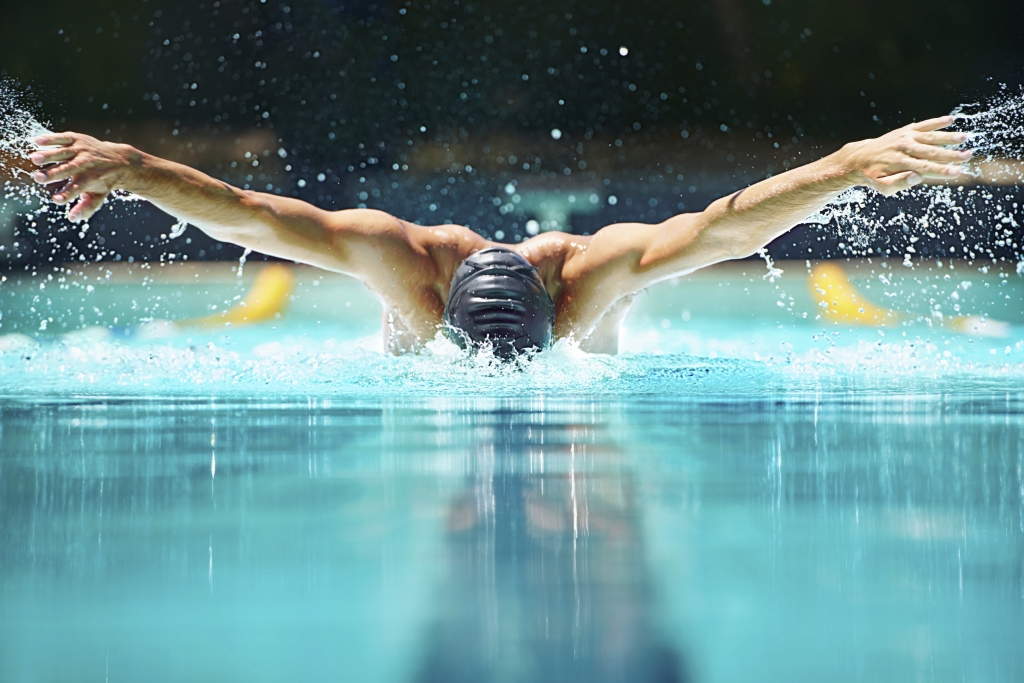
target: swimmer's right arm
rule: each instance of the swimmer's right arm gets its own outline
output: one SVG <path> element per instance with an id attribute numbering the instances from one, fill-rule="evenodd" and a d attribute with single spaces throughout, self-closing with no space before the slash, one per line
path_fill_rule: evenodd
<path id="1" fill-rule="evenodd" d="M 408 238 L 409 225 L 381 211 L 367 210 L 326 211 L 297 199 L 240 189 L 187 166 L 147 154 L 128 145 L 105 142 L 79 133 L 59 133 L 36 137 L 35 143 L 44 148 L 30 155 L 32 162 L 41 167 L 34 175 L 36 182 L 47 184 L 68 181 L 52 195 L 58 205 L 72 204 L 67 216 L 74 222 L 88 220 L 102 205 L 110 192 L 121 189 L 141 196 L 168 213 L 195 226 L 212 237 L 264 253 L 374 280 L 394 271 L 423 265 L 417 262 L 425 258 Z"/>

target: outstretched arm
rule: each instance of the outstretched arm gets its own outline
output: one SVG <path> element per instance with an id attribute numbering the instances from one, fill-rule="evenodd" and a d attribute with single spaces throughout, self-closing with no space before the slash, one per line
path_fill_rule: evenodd
<path id="1" fill-rule="evenodd" d="M 605 227 L 592 238 L 583 261 L 587 270 L 616 281 L 621 292 L 637 291 L 655 282 L 725 260 L 748 256 L 824 207 L 845 190 L 862 184 L 889 196 L 931 178 L 948 180 L 960 174 L 960 164 L 971 158 L 971 152 L 946 148 L 966 141 L 966 134 L 940 131 L 954 121 L 949 116 L 905 126 L 876 139 L 851 143 L 827 157 L 763 181 L 712 203 L 701 213 L 678 215 L 658 225 L 622 224 Z"/>
<path id="2" fill-rule="evenodd" d="M 73 221 L 88 220 L 101 206 L 112 190 L 125 190 L 145 198 L 168 213 L 195 226 L 212 237 L 265 253 L 360 277 L 379 292 L 385 294 L 397 269 L 432 267 L 430 257 L 409 238 L 410 225 L 382 212 L 370 210 L 325 211 L 299 200 L 236 188 L 191 168 L 138 151 L 131 146 L 101 141 L 75 132 L 44 135 L 34 141 L 43 148 L 31 155 L 31 160 L 41 168 L 34 174 L 35 181 L 46 184 L 62 182 L 52 199 L 60 205 L 72 204 L 68 216 Z"/>

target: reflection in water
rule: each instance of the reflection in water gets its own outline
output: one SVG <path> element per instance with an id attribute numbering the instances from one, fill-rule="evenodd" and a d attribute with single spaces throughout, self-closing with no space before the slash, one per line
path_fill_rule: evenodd
<path id="1" fill-rule="evenodd" d="M 656 608 L 646 553 L 633 459 L 618 443 L 617 425 L 624 419 L 615 405 L 566 403 L 543 399 L 517 400 L 472 398 L 425 401 L 430 411 L 411 417 L 408 401 L 396 401 L 385 408 L 382 429 L 387 466 L 399 471 L 427 467 L 460 480 L 444 508 L 439 572 L 415 677 L 421 683 L 475 681 L 687 681 L 681 658 L 658 629 L 663 616 Z"/>
<path id="2" fill-rule="evenodd" d="M 112 400 L 88 402 L 0 400 L 0 682 L 120 680 L 379 681 L 744 681 L 1024 681 L 1024 395 L 962 393 L 935 396 L 793 397 L 756 401 L 671 399 L 361 399 L 292 403 Z"/>
<path id="3" fill-rule="evenodd" d="M 686 680 L 678 655 L 659 636 L 632 473 L 612 444 L 594 444 L 586 426 L 547 424 L 537 415 L 496 412 L 488 434 L 475 433 L 476 445 L 465 487 L 455 496 L 446 514 L 445 552 L 447 564 L 418 679 L 423 682 L 500 681 L 648 681 L 669 682 Z"/>

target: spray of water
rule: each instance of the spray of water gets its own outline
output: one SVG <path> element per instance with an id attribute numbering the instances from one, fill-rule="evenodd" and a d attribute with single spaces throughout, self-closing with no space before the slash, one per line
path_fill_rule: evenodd
<path id="1" fill-rule="evenodd" d="M 16 213 L 37 214 L 47 210 L 50 198 L 46 189 L 31 180 L 31 173 L 34 168 L 29 159 L 30 154 L 39 149 L 33 138 L 51 131 L 34 115 L 32 106 L 27 102 L 23 94 L 10 82 L 0 80 L 0 177 L 3 181 L 3 203 L 7 213 L 13 209 Z"/>
<path id="2" fill-rule="evenodd" d="M 32 113 L 31 106 L 26 102 L 22 93 L 10 83 L 0 81 L 0 150 L 26 160 L 30 152 L 37 150 L 34 137 L 51 132 Z"/>
<path id="3" fill-rule="evenodd" d="M 3 201 L 0 205 L 0 220 L 11 220 L 17 215 L 25 215 L 55 224 L 59 224 L 70 207 L 61 210 L 52 202 L 50 189 L 33 181 L 31 176 L 36 167 L 30 160 L 30 155 L 41 149 L 34 141 L 38 136 L 52 133 L 50 126 L 40 120 L 33 107 L 19 88 L 13 82 L 0 80 L 0 179 L 3 183 Z M 110 195 L 111 200 L 129 202 L 141 200 L 137 195 L 123 191 L 115 191 Z M 174 239 L 183 235 L 188 223 L 180 219 L 172 227 L 167 239 Z M 58 232 L 67 229 L 67 225 L 58 225 Z M 89 226 L 85 225 L 81 229 L 86 232 Z"/>
<path id="4" fill-rule="evenodd" d="M 168 239 L 175 239 L 183 235 L 186 230 L 188 225 L 187 221 L 183 220 L 180 220 L 173 225 L 169 234 L 168 235 Z"/>
<path id="5" fill-rule="evenodd" d="M 244 269 L 248 256 L 252 253 L 252 248 L 246 248 L 242 254 L 239 259 L 239 263 L 236 274 L 237 278 L 240 279 L 243 277 Z"/>
<path id="6" fill-rule="evenodd" d="M 932 244 L 930 256 L 974 262 L 1005 262 L 1024 264 L 1024 237 L 1020 233 L 1021 214 L 1016 187 L 1024 183 L 1024 89 L 1015 90 L 1003 85 L 994 96 L 981 102 L 960 105 L 953 110 L 954 122 L 950 129 L 969 133 L 969 139 L 959 147 L 975 151 L 972 160 L 964 165 L 961 178 L 953 183 L 923 184 L 889 199 L 868 189 L 858 188 L 845 193 L 806 222 L 820 224 L 844 240 L 839 245 L 841 255 L 901 257 L 907 266 L 921 255 L 923 245 Z M 1017 271 L 1024 274 L 1024 265 L 1017 265 Z"/>
<path id="7" fill-rule="evenodd" d="M 31 176 L 37 167 L 29 157 L 41 148 L 34 141 L 39 135 L 52 134 L 51 126 L 37 111 L 37 107 L 26 94 L 32 91 L 9 80 L 0 79 L 0 183 L 4 192 L 0 202 L 0 263 L 14 264 L 26 259 L 25 272 L 34 277 L 43 276 L 59 288 L 73 286 L 86 277 L 76 264 L 105 260 L 121 261 L 123 255 L 103 246 L 106 236 L 103 230 L 92 229 L 89 223 L 73 224 L 66 219 L 69 207 L 59 207 L 52 200 L 52 188 L 38 184 Z M 32 311 L 41 317 L 33 328 L 43 333 L 55 321 L 72 315 L 73 311 L 55 311 L 47 307 L 33 307 Z M 107 203 L 122 206 L 140 201 L 141 197 L 121 190 L 111 193 Z M 161 239 L 169 242 L 184 235 L 188 223 L 179 219 Z M 176 254 L 166 252 L 153 262 L 162 265 L 176 260 Z M 0 335 L 10 329 L 0 312 Z M 94 288 L 89 286 L 83 290 L 83 296 L 91 295 Z M 48 247 L 52 250 L 49 254 L 37 252 Z M 0 283 L 8 281 L 7 277 L 0 273 Z M 238 274 L 244 266 L 244 256 Z M 139 234 L 137 238 L 149 238 Z"/>
<path id="8" fill-rule="evenodd" d="M 783 269 L 778 268 L 769 254 L 766 248 L 760 248 L 757 253 L 765 260 L 767 272 L 763 277 L 763 279 L 767 279 L 772 282 L 781 277 L 784 273 Z"/>
<path id="9" fill-rule="evenodd" d="M 987 101 L 960 105 L 951 112 L 956 122 L 952 128 L 970 133 L 970 138 L 962 147 L 974 149 L 974 157 L 965 167 L 966 172 L 980 176 L 984 164 L 1004 160 L 1021 160 L 1024 149 L 1024 88 L 1014 93 L 1004 84 L 998 95 Z M 1011 170 L 1017 182 L 1024 180 L 1019 167 Z"/>

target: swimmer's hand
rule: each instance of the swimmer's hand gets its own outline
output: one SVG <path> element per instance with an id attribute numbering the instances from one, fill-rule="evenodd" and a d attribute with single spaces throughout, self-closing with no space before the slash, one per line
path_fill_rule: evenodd
<path id="1" fill-rule="evenodd" d="M 877 138 L 847 144 L 837 153 L 837 157 L 853 177 L 855 184 L 867 186 L 887 196 L 909 188 L 927 179 L 951 180 L 961 173 L 960 165 L 971 158 L 972 151 L 951 149 L 947 147 L 964 143 L 968 135 L 961 132 L 948 132 L 940 130 L 954 123 L 951 115 L 907 125 Z"/>
<path id="2" fill-rule="evenodd" d="M 31 161 L 41 168 L 33 174 L 33 179 L 38 183 L 47 185 L 65 181 L 53 194 L 53 201 L 59 205 L 67 205 L 78 200 L 69 210 L 68 217 L 73 223 L 87 220 L 99 210 L 112 190 L 119 189 L 125 172 L 139 163 L 139 153 L 129 145 L 105 142 L 84 134 L 65 132 L 38 136 L 34 140 L 35 144 L 49 149 L 41 149 L 30 154 Z"/>

